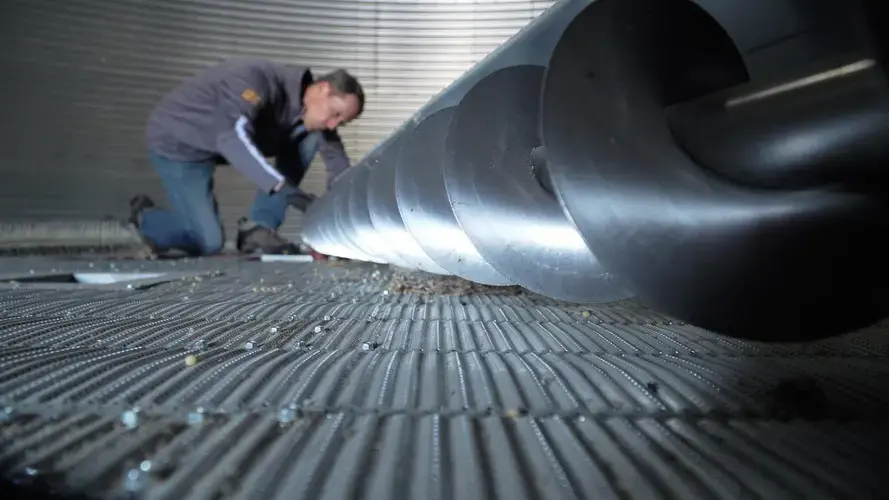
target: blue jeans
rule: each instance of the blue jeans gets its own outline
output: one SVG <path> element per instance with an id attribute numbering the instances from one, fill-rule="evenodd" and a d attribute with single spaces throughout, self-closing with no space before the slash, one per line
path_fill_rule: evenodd
<path id="1" fill-rule="evenodd" d="M 216 165 L 211 161 L 193 163 L 174 161 L 149 152 L 149 156 L 167 193 L 171 206 L 169 210 L 156 207 L 145 209 L 142 213 L 140 228 L 142 234 L 160 250 L 175 248 L 197 255 L 209 255 L 218 253 L 223 249 L 225 237 L 213 189 L 213 177 Z M 288 205 L 287 196 L 300 190 L 289 183 L 273 196 L 258 190 L 251 208 L 249 218 L 258 225 L 274 230 L 278 229 L 284 221 Z M 312 133 L 299 142 L 301 169 L 305 172 L 318 150 L 318 137 Z"/>

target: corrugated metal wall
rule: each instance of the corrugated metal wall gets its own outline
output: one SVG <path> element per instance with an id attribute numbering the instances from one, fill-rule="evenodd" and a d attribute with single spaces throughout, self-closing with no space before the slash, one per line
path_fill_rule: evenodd
<path id="1" fill-rule="evenodd" d="M 143 127 L 148 112 L 158 98 L 185 77 L 226 57 L 247 55 L 310 65 L 319 72 L 342 66 L 359 76 L 369 96 L 364 116 L 342 132 L 354 162 L 431 97 L 553 3 L 549 1 L 514 0 L 413 0 L 391 1 L 334 0 L 55 0 L 3 0 L 0 4 L 0 62 L 0 106 L 4 117 L 0 126 L 0 219 L 89 219 L 126 216 L 129 197 L 141 191 L 165 200 L 144 152 Z M 233 223 L 246 212 L 255 190 L 229 167 L 217 172 L 217 191 L 229 239 L 234 235 Z M 323 165 L 316 161 L 302 186 L 318 194 L 323 191 Z M 298 229 L 299 215 L 294 210 L 282 232 L 292 238 Z"/>

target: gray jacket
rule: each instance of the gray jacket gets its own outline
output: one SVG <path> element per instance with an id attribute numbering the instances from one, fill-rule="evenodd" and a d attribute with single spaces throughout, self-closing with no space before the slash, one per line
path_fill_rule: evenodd
<path id="1" fill-rule="evenodd" d="M 266 192 L 270 192 L 283 178 L 298 186 L 308 165 L 301 165 L 297 143 L 305 134 L 301 121 L 303 91 L 314 80 L 311 72 L 307 67 L 287 66 L 260 59 L 233 59 L 212 67 L 189 79 L 163 98 L 150 115 L 146 134 L 149 149 L 159 155 L 175 161 L 195 162 L 202 161 L 227 162 Z M 327 169 L 328 189 L 335 178 L 351 165 L 339 135 L 334 131 L 324 131 L 320 139 L 319 150 Z M 276 157 L 275 166 L 270 165 L 265 157 Z"/>

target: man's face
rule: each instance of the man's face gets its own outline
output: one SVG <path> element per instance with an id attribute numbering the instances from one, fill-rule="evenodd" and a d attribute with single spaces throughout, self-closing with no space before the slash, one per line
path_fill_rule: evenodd
<path id="1" fill-rule="evenodd" d="M 358 114 L 358 97 L 351 94 L 337 94 L 333 92 L 328 82 L 319 82 L 309 87 L 304 97 L 303 121 L 307 130 L 334 130 L 339 126 L 353 120 Z"/>

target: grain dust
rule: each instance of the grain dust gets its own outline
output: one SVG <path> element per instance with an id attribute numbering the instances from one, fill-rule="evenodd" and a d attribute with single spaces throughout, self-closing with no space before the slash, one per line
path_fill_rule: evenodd
<path id="1" fill-rule="evenodd" d="M 489 286 L 476 283 L 454 276 L 441 276 L 424 273 L 413 273 L 395 272 L 391 279 L 387 290 L 393 293 L 421 295 L 453 295 L 457 296 L 480 295 L 504 295 L 513 296 L 522 295 L 526 292 L 520 286 Z"/>

